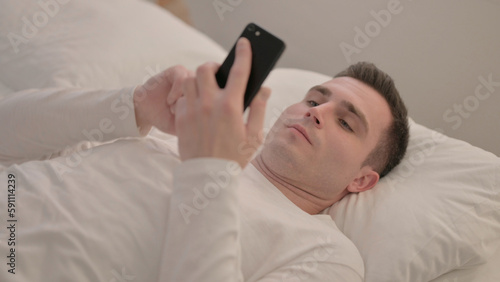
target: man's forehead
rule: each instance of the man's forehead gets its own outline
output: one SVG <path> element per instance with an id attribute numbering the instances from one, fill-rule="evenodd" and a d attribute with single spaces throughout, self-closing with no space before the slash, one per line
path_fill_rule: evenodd
<path id="1" fill-rule="evenodd" d="M 351 92 L 359 92 L 358 94 L 366 93 L 369 94 L 378 94 L 377 91 L 370 86 L 360 80 L 350 77 L 335 77 L 321 84 L 323 86 L 328 88 L 332 91 L 333 90 L 339 91 L 342 90 Z"/>

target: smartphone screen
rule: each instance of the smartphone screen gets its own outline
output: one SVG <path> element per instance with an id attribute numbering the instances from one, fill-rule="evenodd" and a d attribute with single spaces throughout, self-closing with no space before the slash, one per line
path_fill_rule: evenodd
<path id="1" fill-rule="evenodd" d="M 249 23 L 245 28 L 240 37 L 246 37 L 250 42 L 252 50 L 252 59 L 251 72 L 248 81 L 244 99 L 244 110 L 248 107 L 260 88 L 262 84 L 274 66 L 285 49 L 285 45 L 283 41 L 257 25 L 253 23 Z M 226 84 L 230 69 L 235 59 L 235 43 L 232 48 L 227 57 L 217 72 L 215 77 L 220 88 L 224 88 Z"/>

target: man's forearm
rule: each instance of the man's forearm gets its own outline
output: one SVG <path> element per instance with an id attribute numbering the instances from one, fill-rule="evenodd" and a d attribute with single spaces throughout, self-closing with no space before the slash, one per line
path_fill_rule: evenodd
<path id="1" fill-rule="evenodd" d="M 174 174 L 174 190 L 171 197 L 170 208 L 167 226 L 167 234 L 162 256 L 159 281 L 200 281 L 235 282 L 243 280 L 241 268 L 240 221 L 238 199 L 237 194 L 238 178 L 241 168 L 236 162 L 210 158 L 201 158 L 187 161 L 177 167 Z"/>
<path id="2" fill-rule="evenodd" d="M 133 87 L 116 90 L 49 89 L 28 90 L 12 94 L 0 102 L 0 130 L 2 134 L 0 149 L 0 160 L 4 163 L 18 163 L 29 160 L 40 159 L 84 141 L 106 142 L 120 137 L 133 136 L 140 136 L 135 120 L 134 107 L 132 99 Z"/>

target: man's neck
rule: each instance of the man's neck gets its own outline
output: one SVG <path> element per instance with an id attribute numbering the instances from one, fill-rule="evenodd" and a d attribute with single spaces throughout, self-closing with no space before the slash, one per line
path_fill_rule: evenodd
<path id="1" fill-rule="evenodd" d="M 317 214 L 332 204 L 331 200 L 329 201 L 321 199 L 310 193 L 302 189 L 297 185 L 292 182 L 289 178 L 283 176 L 276 173 L 270 168 L 267 166 L 262 158 L 262 155 L 258 154 L 251 162 L 257 169 L 260 172 L 279 190 L 292 202 L 304 211 L 310 214 Z"/>

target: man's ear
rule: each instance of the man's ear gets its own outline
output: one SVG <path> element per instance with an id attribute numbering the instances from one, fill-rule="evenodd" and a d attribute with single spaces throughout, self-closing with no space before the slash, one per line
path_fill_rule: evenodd
<path id="1" fill-rule="evenodd" d="M 374 187 L 380 178 L 379 174 L 375 171 L 369 166 L 364 166 L 359 172 L 357 177 L 347 186 L 347 190 L 352 193 L 354 193 L 366 191 Z"/>

